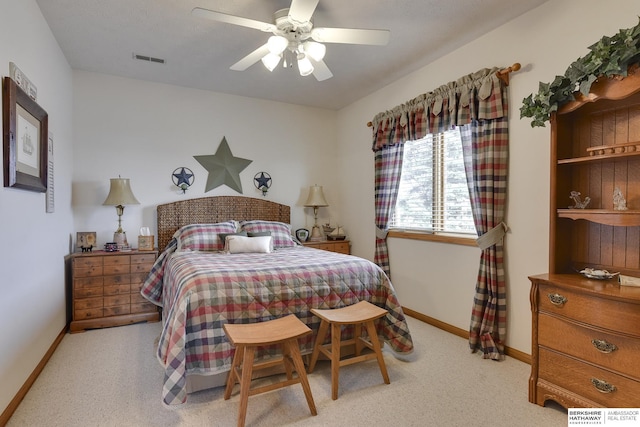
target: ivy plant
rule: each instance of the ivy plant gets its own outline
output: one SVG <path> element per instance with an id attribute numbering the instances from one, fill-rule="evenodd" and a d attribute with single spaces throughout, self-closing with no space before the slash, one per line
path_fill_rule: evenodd
<path id="1" fill-rule="evenodd" d="M 588 96 L 592 84 L 600 77 L 626 76 L 629 67 L 640 62 L 640 21 L 637 26 L 627 29 L 622 29 L 612 37 L 605 36 L 596 43 L 589 47 L 590 52 L 583 57 L 579 58 L 570 65 L 563 76 L 558 76 L 550 83 L 540 83 L 538 92 L 530 95 L 524 99 L 520 112 L 520 118 L 532 118 L 531 127 L 544 127 L 546 122 L 550 120 L 550 114 L 566 103 L 575 100 L 574 93 L 581 93 Z"/>

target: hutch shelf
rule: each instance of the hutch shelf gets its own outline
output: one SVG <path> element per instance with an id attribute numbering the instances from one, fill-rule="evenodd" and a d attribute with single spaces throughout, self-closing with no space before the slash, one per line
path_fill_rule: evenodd
<path id="1" fill-rule="evenodd" d="M 543 406 L 547 400 L 553 400 L 566 407 L 640 407 L 640 300 L 640 288 L 619 285 L 616 279 L 600 280 L 584 278 L 578 271 L 588 267 L 640 277 L 640 73 L 635 69 L 624 79 L 602 78 L 592 86 L 590 94 L 560 108 L 551 118 L 551 128 L 549 273 L 531 276 L 532 342 L 532 362 L 529 389 L 529 401 Z M 570 208 L 572 190 L 592 199 L 586 209 Z M 613 194 L 617 187 L 626 199 L 628 210 L 614 210 Z"/>

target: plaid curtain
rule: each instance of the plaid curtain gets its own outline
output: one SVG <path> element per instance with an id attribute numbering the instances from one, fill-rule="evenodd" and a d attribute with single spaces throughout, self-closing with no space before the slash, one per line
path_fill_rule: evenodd
<path id="1" fill-rule="evenodd" d="M 475 226 L 479 237 L 478 243 L 482 250 L 471 316 L 469 346 L 473 352 L 481 350 L 484 358 L 501 361 L 504 357 L 504 344 L 506 336 L 506 288 L 504 266 L 504 244 L 503 239 L 506 228 L 504 217 L 506 201 L 508 158 L 508 123 L 507 116 L 496 120 L 475 122 L 464 126 L 461 130 L 465 160 L 465 166 Z"/>
<path id="2" fill-rule="evenodd" d="M 471 319 L 469 344 L 473 352 L 482 349 L 483 357 L 498 360 L 503 358 L 506 329 L 506 293 L 503 238 L 507 227 L 503 221 L 505 212 L 508 159 L 508 85 L 497 77 L 498 68 L 480 70 L 413 99 L 388 111 L 377 114 L 373 120 L 373 141 L 372 148 L 375 154 L 375 196 L 377 233 L 376 238 L 376 261 L 389 275 L 389 267 L 386 234 L 390 214 L 395 205 L 402 166 L 402 150 L 386 151 L 394 147 L 401 147 L 405 141 L 422 138 L 430 133 L 439 133 L 457 126 L 461 128 L 467 178 L 476 229 L 479 237 L 477 242 L 482 251 Z"/>
<path id="3" fill-rule="evenodd" d="M 396 203 L 401 174 L 401 170 L 404 148 L 404 144 L 397 144 L 383 147 L 375 152 L 375 212 L 376 240 L 374 262 L 381 267 L 386 274 L 390 277 L 390 272 L 388 252 L 386 241 L 386 236 L 388 229 L 388 225 Z"/>

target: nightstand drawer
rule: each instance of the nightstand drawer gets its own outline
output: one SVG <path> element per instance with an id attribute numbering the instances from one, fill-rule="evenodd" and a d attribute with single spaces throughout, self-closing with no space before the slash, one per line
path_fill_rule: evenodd
<path id="1" fill-rule="evenodd" d="M 128 255 L 112 255 L 114 256 L 105 257 L 103 262 L 105 266 L 108 265 L 129 265 L 130 263 L 130 256 Z"/>
<path id="2" fill-rule="evenodd" d="M 85 288 L 78 288 L 74 290 L 74 294 L 76 298 L 81 299 L 95 297 L 102 297 L 103 293 L 103 287 L 89 287 Z"/>
<path id="3" fill-rule="evenodd" d="M 116 285 L 104 286 L 104 288 L 103 295 L 107 296 L 108 295 L 117 295 L 124 294 L 129 295 L 131 291 L 131 289 L 130 284 L 122 284 L 120 285 Z"/>
<path id="4" fill-rule="evenodd" d="M 77 320 L 98 319 L 104 316 L 102 308 L 92 308 L 94 309 L 76 310 L 74 312 L 74 319 Z"/>
<path id="5" fill-rule="evenodd" d="M 115 316 L 129 314 L 131 313 L 131 309 L 130 305 L 118 305 L 120 306 L 106 307 L 104 308 L 103 312 L 105 317 L 111 316 Z"/>
<path id="6" fill-rule="evenodd" d="M 103 276 L 103 268 L 100 264 L 100 266 L 86 267 L 82 267 L 74 268 L 73 273 L 75 277 L 88 277 Z"/>
<path id="7" fill-rule="evenodd" d="M 144 254 L 132 255 L 131 258 L 131 264 L 149 264 L 153 265 L 155 261 L 157 255 L 149 253 L 151 254 Z"/>
<path id="8" fill-rule="evenodd" d="M 103 287 L 103 276 L 96 276 L 94 277 L 82 277 L 74 279 L 74 289 L 90 288 L 97 287 Z"/>
<path id="9" fill-rule="evenodd" d="M 129 305 L 131 302 L 130 294 L 126 294 L 122 295 L 104 296 L 104 307 L 110 307 L 124 305 Z"/>
<path id="10" fill-rule="evenodd" d="M 99 328 L 124 325 L 144 321 L 160 321 L 159 311 L 157 307 L 141 299 L 140 290 L 158 255 L 158 251 L 146 251 L 142 254 L 134 250 L 130 252 L 108 252 L 100 251 L 89 253 L 72 253 L 67 259 L 70 274 L 71 290 L 70 329 L 71 333 L 93 328 Z"/>
<path id="11" fill-rule="evenodd" d="M 85 268 L 100 267 L 103 265 L 101 257 L 83 257 L 79 258 L 74 258 L 73 265 L 74 269 Z"/>
<path id="12" fill-rule="evenodd" d="M 131 283 L 131 276 L 128 274 L 118 274 L 114 275 L 104 276 L 104 286 L 122 285 Z"/>

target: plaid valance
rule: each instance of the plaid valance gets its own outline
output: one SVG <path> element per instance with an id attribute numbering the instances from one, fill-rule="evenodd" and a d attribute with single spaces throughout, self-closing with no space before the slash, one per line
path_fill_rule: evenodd
<path id="1" fill-rule="evenodd" d="M 507 92 L 504 88 L 504 82 L 496 75 L 500 68 L 484 69 L 462 77 L 438 88 L 431 92 L 419 96 L 390 110 L 377 114 L 372 121 L 373 129 L 373 141 L 372 150 L 376 151 L 384 147 L 422 138 L 428 134 L 443 132 L 455 126 L 461 126 L 469 123 L 473 120 L 490 120 L 507 116 Z"/>

